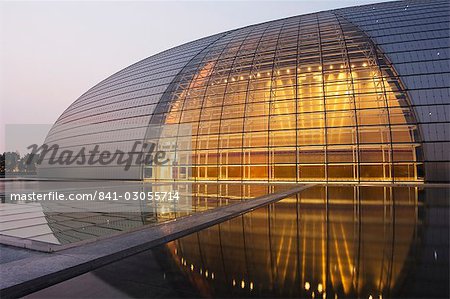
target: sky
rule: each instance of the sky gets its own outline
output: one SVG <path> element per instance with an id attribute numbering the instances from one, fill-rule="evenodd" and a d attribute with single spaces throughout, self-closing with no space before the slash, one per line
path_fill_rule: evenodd
<path id="1" fill-rule="evenodd" d="M 125 67 L 147 57 L 162 51 L 202 37 L 252 24 L 297 15 L 337 8 L 381 2 L 374 0 L 299 0 L 295 1 L 121 1 L 60 1 L 0 1 L 0 152 L 5 151 L 5 124 L 52 124 L 66 108 L 88 89 L 107 77 Z"/>

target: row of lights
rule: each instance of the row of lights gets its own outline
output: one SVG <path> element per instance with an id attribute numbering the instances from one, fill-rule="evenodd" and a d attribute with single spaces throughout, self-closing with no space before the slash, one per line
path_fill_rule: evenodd
<path id="1" fill-rule="evenodd" d="M 214 280 L 215 278 L 215 274 L 214 272 L 210 272 L 206 269 L 204 272 L 202 268 L 199 269 L 199 274 L 206 277 L 206 278 L 210 278 Z M 186 267 L 188 267 L 188 262 L 182 256 L 181 260 L 181 264 Z M 190 264 L 189 268 L 191 272 L 194 272 L 195 268 L 196 267 L 192 264 Z"/>
<path id="2" fill-rule="evenodd" d="M 213 272 L 209 273 L 207 269 L 204 271 L 200 267 L 199 272 L 199 274 L 206 277 L 207 278 L 215 279 L 215 273 Z M 242 289 L 246 288 L 247 284 L 246 284 L 245 280 L 241 280 L 240 285 L 240 286 Z M 181 260 L 181 264 L 186 267 L 187 267 L 189 263 L 182 257 Z M 254 289 L 254 285 L 252 281 L 251 280 L 248 284 L 248 288 L 252 291 Z M 189 268 L 191 272 L 194 272 L 195 268 L 196 267 L 192 264 L 190 264 Z M 234 278 L 232 281 L 232 285 L 235 286 L 239 285 L 238 284 L 236 280 Z"/>
<path id="3" fill-rule="evenodd" d="M 326 294 L 323 289 L 323 286 L 320 282 L 317 287 L 317 291 L 318 293 L 322 293 L 323 292 L 322 296 L 323 298 L 324 299 L 326 298 Z M 311 285 L 309 282 L 305 282 L 304 287 L 306 291 L 309 291 L 311 289 Z M 368 299 L 374 299 L 374 297 L 370 294 L 368 297 Z M 311 295 L 313 299 L 315 296 L 315 292 L 313 291 Z M 382 299 L 383 298 L 381 294 L 378 297 L 378 299 Z M 335 294 L 334 298 L 336 299 L 338 298 L 337 294 Z"/>
<path id="4" fill-rule="evenodd" d="M 305 282 L 304 287 L 306 291 L 309 291 L 311 288 L 311 284 L 309 282 Z M 318 293 L 322 293 L 323 291 L 323 286 L 320 282 L 317 287 L 317 289 Z M 314 299 L 315 294 L 316 293 L 312 292 L 312 296 Z M 326 293 L 324 293 L 323 296 L 323 298 L 326 298 Z M 334 296 L 337 297 L 337 296 L 338 295 Z"/>
<path id="5" fill-rule="evenodd" d="M 242 290 L 243 289 L 246 288 L 246 284 L 245 280 L 241 280 L 240 286 Z M 254 289 L 254 285 L 252 281 L 251 280 L 248 284 L 249 289 L 252 291 Z M 235 279 L 233 279 L 232 282 L 232 286 L 235 287 L 238 285 Z"/>
<path id="6" fill-rule="evenodd" d="M 251 280 L 247 285 L 246 280 L 242 279 L 239 285 L 235 278 L 232 281 L 232 286 L 235 287 L 241 287 L 239 288 L 244 289 L 248 286 L 251 292 L 254 288 L 254 284 Z M 203 275 L 207 278 L 215 279 L 215 275 L 214 272 L 209 273 L 208 270 L 203 271 L 200 267 L 199 271 L 200 275 Z M 318 283 L 317 288 L 317 292 L 322 295 L 322 299 L 326 299 L 326 292 L 324 292 L 323 285 L 322 283 Z M 311 289 L 311 285 L 309 282 L 305 282 L 304 287 L 305 290 L 308 291 Z M 187 267 L 188 263 L 182 256 L 181 261 L 182 265 Z M 195 266 L 191 263 L 189 268 L 192 273 L 195 269 Z M 374 299 L 373 295 L 369 295 L 367 299 Z M 313 290 L 312 294 L 312 298 L 315 298 L 315 293 Z M 381 293 L 378 297 L 378 299 L 382 299 Z M 338 298 L 337 294 L 335 294 L 334 298 L 336 299 Z M 175 254 L 177 254 L 177 250 L 175 248 Z"/>
<path id="7" fill-rule="evenodd" d="M 240 76 L 236 77 L 232 77 L 231 80 L 233 82 L 240 80 L 244 80 L 245 79 L 244 76 Z M 251 79 L 254 77 L 259 78 L 262 76 L 261 73 L 257 73 L 255 76 L 249 75 L 248 78 Z M 284 72 L 286 72 L 286 74 L 290 74 L 292 70 L 288 69 Z M 367 63 L 363 63 L 362 66 L 363 67 L 367 67 L 368 65 Z M 332 65 L 331 64 L 329 68 L 330 70 L 334 69 L 334 66 Z M 271 72 L 267 72 L 266 75 L 270 77 L 271 76 Z M 312 67 L 308 67 L 307 69 L 308 71 L 312 71 Z M 277 75 L 281 75 L 281 71 L 277 71 L 276 73 Z M 352 63 L 351 68 L 355 68 L 357 66 L 353 64 Z M 318 70 L 322 70 L 323 69 L 321 65 L 320 67 L 319 65 Z M 224 79 L 224 81 L 222 82 L 227 83 L 228 81 L 228 79 Z M 340 68 L 343 69 L 344 67 L 344 65 L 340 65 Z M 298 68 L 297 71 L 300 71 L 300 68 Z"/>

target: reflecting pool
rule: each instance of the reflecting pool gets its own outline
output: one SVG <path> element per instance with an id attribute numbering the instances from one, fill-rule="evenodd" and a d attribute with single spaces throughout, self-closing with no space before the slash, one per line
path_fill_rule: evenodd
<path id="1" fill-rule="evenodd" d="M 30 297 L 93 297 L 282 297 L 331 298 L 386 298 L 399 297 L 448 298 L 449 292 L 449 187 L 373 186 L 360 186 L 315 186 L 293 196 L 158 247 L 127 258 L 30 295 Z M 90 288 L 79 289 L 80 284 L 92 284 Z"/>
<path id="2" fill-rule="evenodd" d="M 9 181 L 0 183 L 0 243 L 7 243 L 11 239 L 20 246 L 39 250 L 36 244 L 43 244 L 52 250 L 57 250 L 65 245 L 74 244 L 87 240 L 95 240 L 158 224 L 230 204 L 282 191 L 293 187 L 292 185 L 240 184 L 176 183 L 155 183 L 120 181 Z M 60 195 L 66 198 L 81 196 L 87 199 L 97 196 L 94 200 L 62 200 L 23 201 L 15 200 L 14 195 L 27 195 L 36 194 L 47 195 L 51 193 Z M 175 193 L 177 197 L 170 200 L 168 195 L 175 197 Z M 103 198 L 99 199 L 101 193 Z"/>

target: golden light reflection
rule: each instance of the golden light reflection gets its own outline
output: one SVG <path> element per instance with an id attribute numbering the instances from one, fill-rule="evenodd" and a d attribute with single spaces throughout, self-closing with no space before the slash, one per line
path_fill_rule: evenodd
<path id="1" fill-rule="evenodd" d="M 309 282 L 305 282 L 304 288 L 306 288 L 304 289 L 308 291 L 310 288 L 310 283 Z"/>
<path id="2" fill-rule="evenodd" d="M 408 257 L 416 240 L 415 234 L 420 224 L 417 214 L 419 190 L 415 187 L 327 186 L 329 187 L 312 187 L 304 191 L 298 196 L 283 200 L 266 208 L 262 208 L 168 244 L 171 253 L 175 252 L 172 247 L 178 248 L 174 258 L 183 264 L 188 261 L 194 265 L 203 265 L 214 272 L 216 286 L 231 284 L 239 289 L 265 294 L 276 289 L 288 294 L 303 297 L 307 294 L 324 298 L 381 296 L 402 283 L 403 273 L 408 270 Z"/>

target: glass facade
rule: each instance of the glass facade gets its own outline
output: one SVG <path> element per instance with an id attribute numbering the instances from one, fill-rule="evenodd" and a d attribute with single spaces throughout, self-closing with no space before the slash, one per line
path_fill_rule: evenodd
<path id="1" fill-rule="evenodd" d="M 334 12 L 357 25 L 374 41 L 390 60 L 398 74 L 398 78 L 404 85 L 405 91 L 409 94 L 411 102 L 422 138 L 424 155 L 424 168 L 427 181 L 444 182 L 450 181 L 450 63 L 450 20 L 449 16 L 450 6 L 449 1 L 434 1 L 401 1 L 356 7 L 338 10 Z"/>
<path id="2" fill-rule="evenodd" d="M 405 93 L 393 70 L 380 52 L 362 32 L 348 22 L 329 13 L 311 15 L 291 18 L 250 27 L 231 33 L 212 44 L 182 69 L 179 79 L 158 104 L 150 124 L 181 124 L 192 126 L 192 158 L 186 165 L 191 171 L 177 171 L 181 176 L 171 178 L 178 180 L 214 181 L 218 180 L 231 181 L 365 181 L 416 180 L 420 178 L 420 143 L 416 125 Z M 156 174 L 148 179 L 161 179 Z"/>
<path id="3" fill-rule="evenodd" d="M 118 150 L 128 153 L 132 152 L 134 142 L 138 141 L 142 142 L 147 130 L 150 118 L 162 95 L 186 63 L 212 42 L 225 34 L 217 34 L 168 50 L 140 61 L 114 74 L 90 89 L 64 111 L 48 134 L 45 143 L 50 145 L 58 144 L 61 150 L 71 150 L 76 153 L 84 146 L 86 155 L 97 145 L 111 152 Z M 44 177 L 102 179 L 138 179 L 142 177 L 142 165 L 132 164 L 129 170 L 124 171 L 123 165 L 114 164 L 102 165 L 51 165 L 46 158 L 38 169 L 39 175 Z M 98 159 L 100 154 L 96 154 L 94 159 Z"/>
<path id="4" fill-rule="evenodd" d="M 449 65 L 438 61 L 449 57 L 448 30 L 441 29 L 448 23 L 448 15 L 444 9 L 448 3 L 441 1 L 401 3 L 385 3 L 299 16 L 254 25 L 212 36 L 171 49 L 137 63 L 115 74 L 91 89 L 67 109 L 58 120 L 47 138 L 46 143 L 57 142 L 64 148 L 76 148 L 100 142 L 114 149 L 129 151 L 133 141 L 150 141 L 160 144 L 172 143 L 171 157 L 177 157 L 178 164 L 171 170 L 145 165 L 134 165 L 128 172 L 117 166 L 80 167 L 41 166 L 40 172 L 47 176 L 67 177 L 194 181 L 338 182 L 448 180 L 449 108 Z M 191 128 L 186 137 L 181 129 L 156 139 L 148 134 L 149 125 Z"/>

